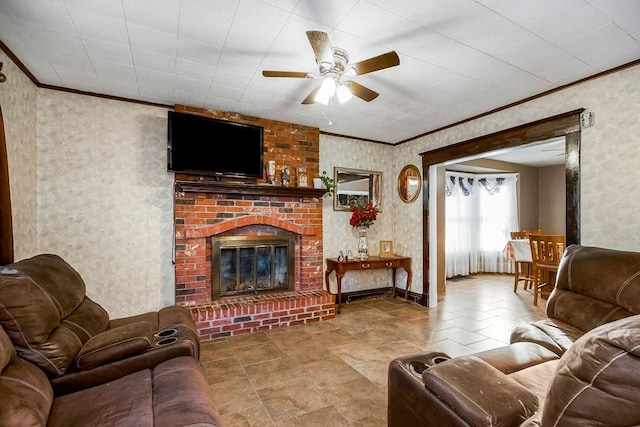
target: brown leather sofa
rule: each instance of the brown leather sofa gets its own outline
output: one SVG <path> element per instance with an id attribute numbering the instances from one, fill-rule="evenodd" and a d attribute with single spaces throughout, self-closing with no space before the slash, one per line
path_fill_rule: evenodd
<path id="1" fill-rule="evenodd" d="M 536 342 L 561 356 L 571 346 L 573 342 L 585 333 L 600 325 L 640 313 L 640 253 L 577 245 L 571 245 L 565 251 L 558 271 L 555 288 L 547 301 L 546 312 L 548 318 L 534 323 L 520 325 L 512 331 L 511 342 Z"/>
<path id="2" fill-rule="evenodd" d="M 18 426 L 172 426 L 222 426 L 221 420 L 212 402 L 211 391 L 199 362 L 191 356 L 180 356 L 160 363 L 152 368 L 140 370 L 112 381 L 61 396 L 55 396 L 48 378 L 40 368 L 18 356 L 12 343 L 5 331 L 0 326 L 0 425 L 9 427 Z"/>
<path id="3" fill-rule="evenodd" d="M 0 268 L 0 323 L 13 343 L 20 358 L 37 366 L 48 375 L 56 395 L 69 393 L 102 384 L 139 371 L 152 370 L 161 363 L 180 356 L 199 357 L 199 343 L 193 318 L 184 307 L 174 305 L 160 310 L 125 318 L 111 319 L 101 306 L 86 296 L 84 283 L 78 272 L 60 257 L 52 254 L 42 254 Z"/>
<path id="4" fill-rule="evenodd" d="M 640 253 L 574 245 L 566 249 L 559 268 L 556 287 L 547 301 L 547 319 L 515 328 L 511 337 L 511 345 L 452 359 L 441 353 L 428 352 L 405 356 L 390 362 L 388 374 L 388 426 L 418 426 L 613 425 L 639 425 L 640 418 L 640 378 L 637 374 L 640 360 Z"/>

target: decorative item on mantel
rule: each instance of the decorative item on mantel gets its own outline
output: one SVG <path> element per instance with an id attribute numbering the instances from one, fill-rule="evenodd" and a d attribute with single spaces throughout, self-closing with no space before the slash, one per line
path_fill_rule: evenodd
<path id="1" fill-rule="evenodd" d="M 366 235 L 367 230 L 373 223 L 377 219 L 377 215 L 379 211 L 377 205 L 375 206 L 370 203 L 365 203 L 363 198 L 357 198 L 351 205 L 352 214 L 350 220 L 350 225 L 355 228 L 358 228 L 359 237 L 358 246 L 359 259 L 366 259 L 368 256 L 368 251 Z"/>
<path id="2" fill-rule="evenodd" d="M 269 160 L 268 163 L 267 171 L 268 181 L 269 184 L 274 185 L 276 184 L 275 173 L 276 175 L 276 168 L 275 161 L 273 160 Z"/>
<path id="3" fill-rule="evenodd" d="M 288 187 L 290 183 L 290 172 L 288 167 L 283 165 L 281 178 L 282 184 L 282 186 Z"/>
<path id="4" fill-rule="evenodd" d="M 314 188 L 326 188 L 328 192 L 324 195 L 332 195 L 335 189 L 335 183 L 333 178 L 329 177 L 326 170 L 323 170 L 321 175 L 313 179 L 314 184 Z"/>
<path id="5" fill-rule="evenodd" d="M 301 167 L 297 168 L 297 181 L 298 187 L 308 187 L 308 179 L 306 169 L 306 167 Z"/>

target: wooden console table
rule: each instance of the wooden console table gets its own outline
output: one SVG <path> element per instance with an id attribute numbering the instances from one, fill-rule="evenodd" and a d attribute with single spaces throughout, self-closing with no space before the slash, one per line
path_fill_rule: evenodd
<path id="1" fill-rule="evenodd" d="M 354 270 L 387 269 L 392 268 L 392 279 L 395 298 L 396 276 L 396 271 L 398 267 L 402 267 L 407 273 L 407 280 L 405 288 L 405 300 L 408 296 L 408 291 L 412 278 L 411 261 L 411 257 L 401 257 L 397 256 L 381 258 L 377 256 L 370 256 L 362 261 L 358 258 L 347 261 L 338 261 L 337 258 L 326 258 L 327 269 L 325 275 L 325 280 L 327 291 L 330 292 L 329 281 L 329 277 L 332 271 L 335 271 L 337 280 L 337 313 L 341 312 L 342 284 L 342 278 L 347 271 Z"/>

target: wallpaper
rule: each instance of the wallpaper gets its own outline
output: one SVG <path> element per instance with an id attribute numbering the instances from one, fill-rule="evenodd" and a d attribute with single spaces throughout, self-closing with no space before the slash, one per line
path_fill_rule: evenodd
<path id="1" fill-rule="evenodd" d="M 640 195 L 636 184 L 640 179 L 640 119 L 640 66 L 636 66 L 580 84 L 508 109 L 418 139 L 397 147 L 394 153 L 394 170 L 398 171 L 406 162 L 420 164 L 419 153 L 519 125 L 581 108 L 594 112 L 594 126 L 581 130 L 581 244 L 618 249 L 639 251 L 640 222 L 635 218 L 640 207 Z M 415 224 L 407 225 L 407 218 L 418 221 L 421 214 L 417 205 L 395 204 L 394 217 L 396 221 L 394 232 L 394 241 L 408 242 L 408 253 L 416 259 L 422 256 L 422 241 L 413 231 Z M 414 272 L 418 271 L 418 278 L 413 280 L 412 289 L 417 291 L 421 288 L 422 268 L 414 262 Z M 433 303 L 435 294 L 431 294 Z"/>
<path id="2" fill-rule="evenodd" d="M 156 309 L 174 303 L 174 268 L 172 262 L 173 177 L 166 169 L 167 113 L 166 109 L 41 89 L 38 96 L 38 251 L 58 253 L 84 277 L 89 297 L 105 307 L 112 318 Z"/>
<path id="3" fill-rule="evenodd" d="M 138 313 L 173 303 L 174 270 L 172 263 L 172 176 L 166 172 L 166 109 L 43 89 L 37 90 L 6 58 L 2 57 L 9 81 L 0 87 L 0 95 L 7 131 L 18 259 L 36 252 L 57 252 L 70 262 L 85 279 L 89 296 L 104 306 L 113 318 Z M 640 119 L 640 67 L 634 67 L 577 85 L 527 103 L 396 146 L 390 146 L 327 135 L 320 135 L 320 169 L 333 173 L 334 166 L 381 171 L 383 175 L 382 212 L 368 233 L 370 252 L 377 255 L 379 240 L 393 240 L 395 253 L 413 257 L 413 279 L 411 290 L 421 293 L 424 276 L 422 264 L 422 198 L 409 205 L 401 201 L 396 192 L 397 175 L 405 164 L 421 165 L 421 152 L 580 108 L 594 112 L 594 126 L 582 131 L 581 176 L 581 228 L 583 244 L 639 251 L 640 222 L 636 220 L 640 205 L 636 183 L 640 180 Z M 333 211 L 331 198 L 325 197 L 323 204 L 324 257 L 336 257 L 340 250 L 350 249 L 355 252 L 357 234 L 348 223 L 350 213 Z M 343 281 L 344 292 L 378 287 L 391 283 L 391 274 L 385 271 L 348 272 Z M 405 273 L 398 276 L 399 287 L 404 287 Z M 37 153 L 35 125 L 37 116 Z"/>
<path id="4" fill-rule="evenodd" d="M 16 261 L 36 254 L 37 247 L 36 202 L 36 141 L 36 102 L 37 88 L 25 74 L 0 50 L 0 62 L 4 62 L 2 71 L 7 77 L 6 83 L 0 83 L 0 104 L 2 110 L 7 147 L 14 240 L 14 254 Z"/>
<path id="5" fill-rule="evenodd" d="M 320 134 L 320 171 L 326 170 L 333 177 L 334 167 L 342 167 L 382 172 L 382 182 L 381 211 L 373 225 L 367 231 L 369 254 L 379 255 L 379 240 L 394 240 L 394 210 L 393 206 L 397 199 L 395 179 L 392 160 L 393 154 L 393 146 Z M 323 204 L 323 244 L 325 257 L 337 257 L 340 251 L 350 250 L 353 254 L 357 254 L 358 232 L 349 223 L 351 211 L 333 211 L 333 197 L 325 196 Z M 373 270 L 369 271 L 350 271 L 342 278 L 342 292 L 348 292 L 390 286 L 392 282 L 391 273 L 387 270 Z M 406 282 L 406 274 L 400 268 L 396 284 L 403 289 Z M 332 292 L 336 291 L 335 274 L 330 274 L 330 285 Z M 402 253 L 403 247 L 394 245 L 394 252 Z"/>

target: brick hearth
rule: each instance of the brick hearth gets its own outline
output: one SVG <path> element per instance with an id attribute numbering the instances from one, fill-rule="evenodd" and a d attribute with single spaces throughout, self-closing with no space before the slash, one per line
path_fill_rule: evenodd
<path id="1" fill-rule="evenodd" d="M 227 298 L 200 305 L 188 307 L 195 321 L 201 341 L 220 337 L 254 332 L 272 328 L 276 326 L 291 326 L 334 318 L 336 314 L 335 296 L 323 291 L 308 291 L 304 292 L 285 292 L 274 294 L 265 294 L 254 296 Z"/>
<path id="2" fill-rule="evenodd" d="M 292 325 L 334 318 L 336 312 L 334 296 L 323 290 L 322 199 L 316 195 L 305 197 L 231 194 L 223 192 L 183 192 L 178 185 L 175 194 L 175 215 L 176 303 L 189 307 L 198 325 L 199 336 L 203 340 L 249 332 L 254 332 L 278 326 Z M 283 232 L 293 233 L 296 237 L 294 252 L 294 292 L 283 292 L 212 300 L 211 284 L 212 270 L 211 236 L 240 236 L 278 235 Z"/>

